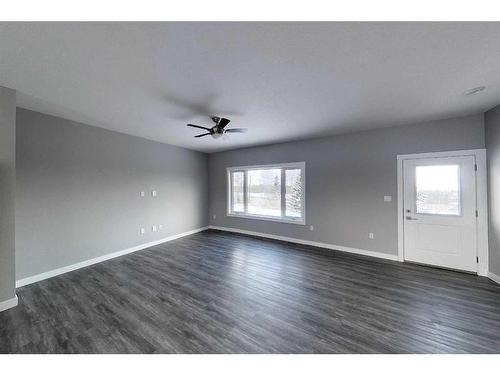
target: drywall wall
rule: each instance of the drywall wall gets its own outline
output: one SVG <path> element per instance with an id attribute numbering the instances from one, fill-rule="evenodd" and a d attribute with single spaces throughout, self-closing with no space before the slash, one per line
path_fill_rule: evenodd
<path id="1" fill-rule="evenodd" d="M 17 109 L 17 131 L 16 268 L 17 279 L 21 279 L 121 250 L 206 226 L 208 221 L 207 212 L 208 158 L 206 154 L 122 134 L 23 109 Z M 163 229 L 153 233 L 151 225 L 161 225 Z M 151 197 L 152 190 L 157 190 L 157 197 Z M 140 234 L 140 227 L 145 227 L 145 235 Z M 145 197 L 140 196 L 141 191 L 145 191 Z"/>
<path id="2" fill-rule="evenodd" d="M 0 87 L 0 303 L 7 301 L 15 297 L 15 183 L 16 177 L 15 162 L 16 108 L 16 91 L 6 88 Z"/>
<path id="3" fill-rule="evenodd" d="M 489 268 L 492 273 L 500 276 L 500 106 L 498 106 L 485 113 L 485 135 L 487 151 L 488 167 L 488 191 L 489 213 Z"/>
<path id="4" fill-rule="evenodd" d="M 389 128 L 330 137 L 236 150 L 211 154 L 209 158 L 210 168 L 209 178 L 210 196 L 210 225 L 228 227 L 372 251 L 397 255 L 397 162 L 395 157 L 399 154 L 484 148 L 484 120 L 481 114 L 471 116 L 400 127 Z M 306 226 L 226 216 L 227 192 L 226 167 L 292 162 L 306 161 Z M 384 195 L 392 195 L 392 202 L 384 202 Z M 368 239 L 368 232 L 374 233 L 374 239 Z M 310 231 L 309 225 L 314 225 L 314 231 Z"/>

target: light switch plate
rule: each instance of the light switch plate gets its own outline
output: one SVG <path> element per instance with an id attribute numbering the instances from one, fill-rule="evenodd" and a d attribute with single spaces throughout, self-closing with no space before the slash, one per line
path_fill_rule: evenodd
<path id="1" fill-rule="evenodd" d="M 152 197 L 156 197 L 157 195 L 156 189 L 155 191 L 154 189 L 151 193 Z"/>
<path id="2" fill-rule="evenodd" d="M 391 202 L 392 200 L 392 196 L 388 195 L 389 196 L 384 196 L 384 202 Z"/>
<path id="3" fill-rule="evenodd" d="M 156 227 L 158 226 L 154 225 L 152 227 L 152 232 L 156 232 L 158 228 Z"/>
<path id="4" fill-rule="evenodd" d="M 145 228 L 141 228 L 140 230 L 140 234 L 143 235 L 145 234 Z"/>
<path id="5" fill-rule="evenodd" d="M 145 192 L 143 191 L 140 192 L 140 197 L 145 197 Z"/>

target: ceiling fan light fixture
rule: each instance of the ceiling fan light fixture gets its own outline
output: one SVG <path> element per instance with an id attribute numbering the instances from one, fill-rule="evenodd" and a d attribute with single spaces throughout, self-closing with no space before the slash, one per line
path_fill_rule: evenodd
<path id="1" fill-rule="evenodd" d="M 213 139 L 226 138 L 226 133 L 241 133 L 246 132 L 247 128 L 225 128 L 231 122 L 229 119 L 215 116 L 212 116 L 212 121 L 216 124 L 211 128 L 194 124 L 187 124 L 187 126 L 204 130 L 207 133 L 199 134 L 193 137 L 198 138 L 204 137 L 210 135 Z"/>

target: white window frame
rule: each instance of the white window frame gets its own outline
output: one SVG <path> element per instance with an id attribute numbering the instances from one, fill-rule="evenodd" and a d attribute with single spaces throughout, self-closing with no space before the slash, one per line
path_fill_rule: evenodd
<path id="1" fill-rule="evenodd" d="M 226 168 L 227 190 L 227 216 L 253 219 L 303 225 L 306 225 L 306 208 L 305 204 L 306 188 L 305 162 L 295 162 L 293 163 L 288 163 L 231 167 Z M 264 169 L 277 169 L 281 169 L 281 217 L 276 217 L 261 215 L 250 214 L 247 212 L 248 198 L 248 179 L 247 175 L 249 170 Z M 302 213 L 301 218 L 294 218 L 285 216 L 286 211 L 285 207 L 286 201 L 286 169 L 301 169 L 302 192 L 303 192 L 301 201 Z M 232 212 L 232 198 L 233 194 L 232 190 L 231 175 L 234 172 L 244 172 L 244 212 Z"/>

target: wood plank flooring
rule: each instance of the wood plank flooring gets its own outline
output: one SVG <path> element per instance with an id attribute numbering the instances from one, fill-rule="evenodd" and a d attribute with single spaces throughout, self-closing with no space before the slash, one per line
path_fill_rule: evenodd
<path id="1" fill-rule="evenodd" d="M 17 289 L 20 306 L 0 313 L 0 353 L 500 353 L 500 286 L 485 278 L 449 271 L 376 259 L 306 246 L 216 231 L 206 231 Z"/>

